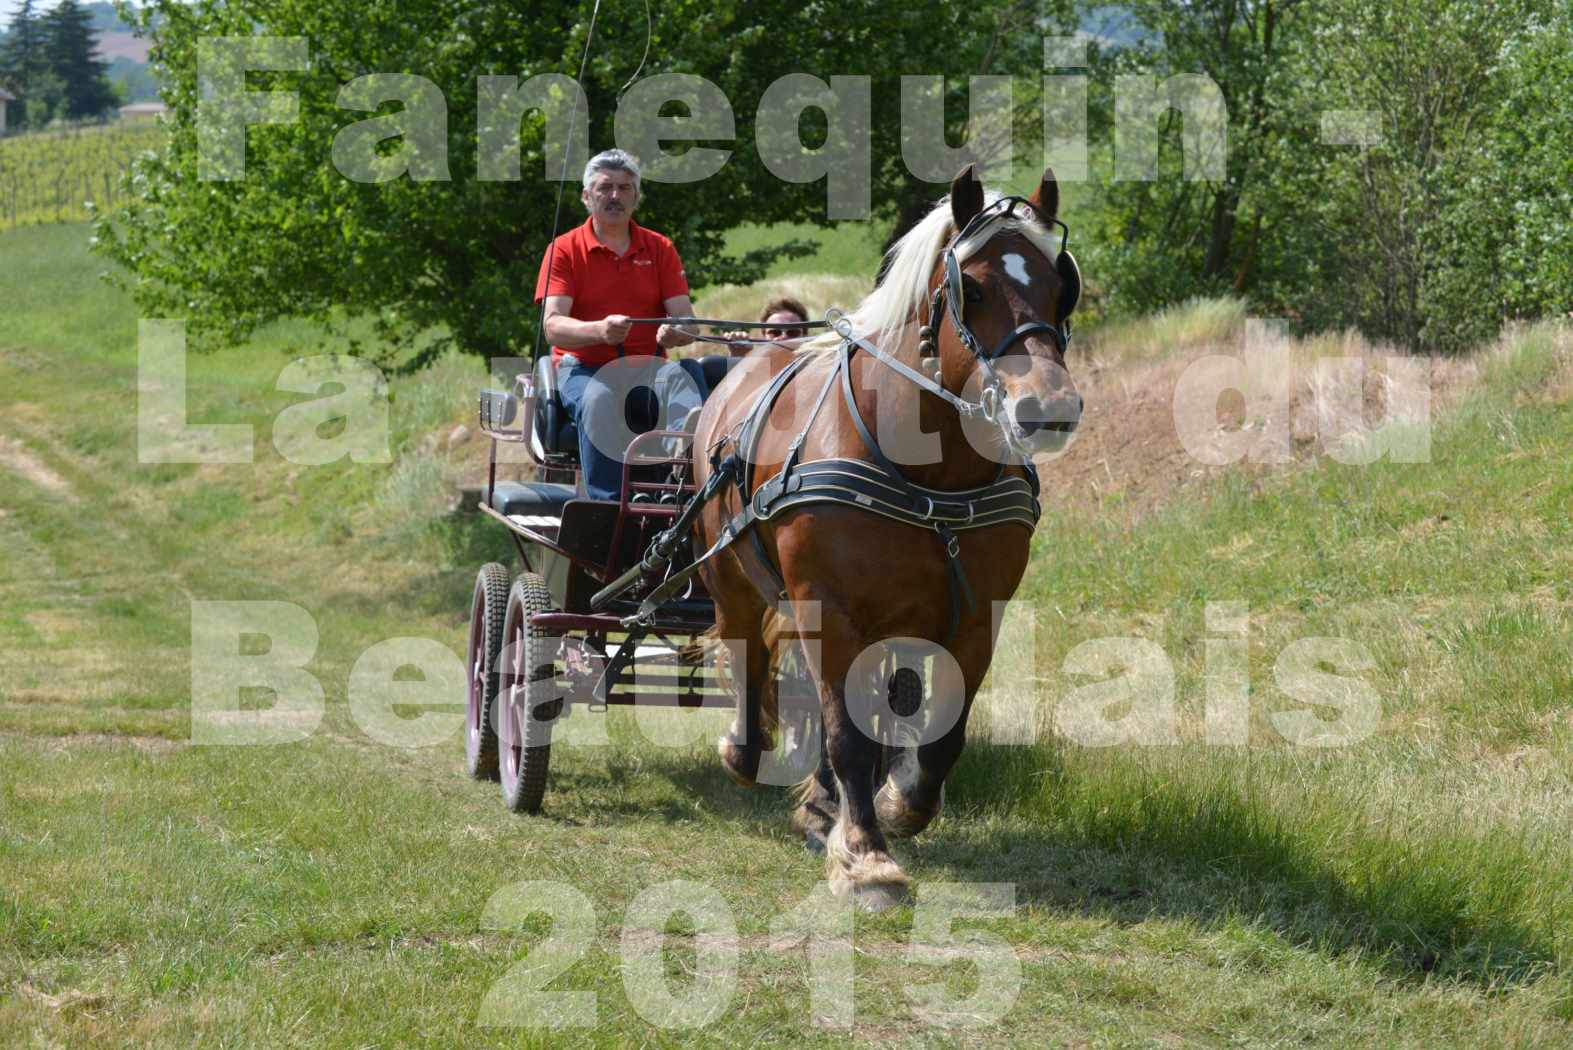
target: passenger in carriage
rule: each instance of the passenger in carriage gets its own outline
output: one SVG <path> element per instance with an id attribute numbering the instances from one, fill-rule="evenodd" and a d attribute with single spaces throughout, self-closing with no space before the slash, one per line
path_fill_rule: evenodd
<path id="1" fill-rule="evenodd" d="M 590 214 L 583 225 L 556 238 L 542 259 L 535 300 L 544 304 L 545 336 L 550 343 L 562 402 L 579 433 L 580 461 L 588 494 L 593 499 L 619 499 L 622 469 L 619 436 L 626 437 L 625 400 L 635 382 L 631 376 L 599 375 L 611 361 L 666 357 L 666 350 L 692 343 L 693 337 L 679 327 L 632 325 L 630 317 L 692 317 L 693 309 L 681 259 L 669 238 L 632 221 L 640 199 L 640 172 L 637 157 L 615 148 L 593 156 L 584 170 L 582 200 Z M 678 427 L 701 402 L 700 390 L 676 362 L 644 361 L 638 382 L 647 383 L 665 408 L 670 427 Z"/>
<path id="2" fill-rule="evenodd" d="M 784 296 L 773 299 L 766 304 L 759 318 L 760 322 L 773 325 L 762 330 L 763 337 L 768 340 L 780 340 L 801 338 L 807 334 L 807 329 L 793 326 L 793 322 L 803 323 L 808 321 L 808 312 L 801 302 L 793 298 Z M 733 341 L 729 347 L 734 354 L 747 353 L 755 344 L 749 341 L 750 332 L 739 330 L 726 333 L 726 338 Z"/>

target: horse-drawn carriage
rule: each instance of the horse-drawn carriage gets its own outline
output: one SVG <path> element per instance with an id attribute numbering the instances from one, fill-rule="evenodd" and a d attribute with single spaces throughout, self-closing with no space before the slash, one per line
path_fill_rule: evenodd
<path id="1" fill-rule="evenodd" d="M 554 725 L 574 706 L 595 710 L 632 705 L 733 709 L 737 702 L 694 647 L 694 640 L 715 625 L 714 605 L 697 579 L 649 616 L 639 616 L 639 601 L 613 585 L 636 569 L 659 534 L 671 526 L 694 492 L 689 448 L 693 434 L 677 429 L 651 429 L 634 437 L 625 456 L 620 500 L 586 499 L 579 482 L 578 435 L 560 400 L 552 359 L 543 355 L 530 375 L 517 376 L 512 390 L 483 390 L 479 402 L 480 430 L 491 442 L 487 482 L 478 508 L 508 530 L 524 571 L 516 575 L 497 562 L 484 565 L 476 578 L 468 645 L 467 766 L 473 777 L 501 780 L 504 801 L 513 811 L 537 812 L 544 794 Z M 542 481 L 498 481 L 499 447 L 526 447 Z M 682 362 L 704 395 L 715 389 L 739 357 L 711 356 Z M 643 405 L 647 424 L 659 408 Z M 676 558 L 667 570 L 683 567 Z"/>
<path id="2" fill-rule="evenodd" d="M 631 704 L 736 710 L 737 716 L 719 748 L 723 766 L 740 784 L 756 783 L 785 707 L 805 714 L 807 763 L 791 820 L 808 846 L 825 851 L 831 884 L 875 910 L 902 898 L 907 879 L 887 851 L 886 838 L 917 834 L 939 814 L 944 779 L 964 746 L 967 713 L 991 661 L 999 609 L 1020 583 L 1040 505 L 1032 455 L 1064 447 L 1082 411 L 1063 360 L 1081 281 L 1056 215 L 1059 191 L 1049 171 L 1033 196 L 989 200 L 969 168 L 953 182 L 950 196 L 896 245 L 877 289 L 851 314 L 829 314 L 831 333 L 798 350 L 761 345 L 742 358 L 710 357 L 681 363 L 708 400 L 683 427 L 648 430 L 628 444 L 617 501 L 577 497 L 577 438 L 560 401 L 549 356 L 510 390 L 482 392 L 479 414 L 493 452 L 481 509 L 511 533 L 524 569 L 517 577 L 495 562 L 480 569 L 471 610 L 467 760 L 472 776 L 499 779 L 509 808 L 535 812 L 543 800 L 554 725 L 572 708 Z M 541 481 L 498 481 L 498 447 L 529 446 Z M 899 437 L 929 437 L 927 461 L 898 454 Z M 724 677 L 706 655 L 719 650 L 732 656 Z"/>

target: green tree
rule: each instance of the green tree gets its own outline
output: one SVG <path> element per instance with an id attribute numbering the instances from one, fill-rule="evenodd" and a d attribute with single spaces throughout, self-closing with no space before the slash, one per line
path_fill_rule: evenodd
<path id="1" fill-rule="evenodd" d="M 892 5 L 858 49 L 889 48 L 875 34 L 900 40 L 900 52 L 891 59 L 904 65 L 904 72 L 931 74 L 944 72 L 943 103 L 945 140 L 952 145 L 971 145 L 988 157 L 1007 133 L 1014 147 L 1014 167 L 1037 185 L 1041 170 L 1043 115 L 1044 36 L 1069 36 L 1077 26 L 1074 0 L 1008 0 L 994 4 Z M 918 177 L 906 166 L 901 149 L 902 123 L 895 98 L 890 98 L 883 119 L 874 121 L 873 142 L 880 192 L 880 214 L 891 222 L 884 246 L 887 250 L 928 212 L 937 198 L 936 184 Z M 969 117 L 970 77 L 1013 76 L 1013 105 L 1009 114 L 987 113 L 984 122 L 994 121 L 982 135 L 994 141 L 980 141 L 977 128 L 963 133 Z M 944 41 L 943 51 L 936 51 L 929 40 Z M 927 68 L 914 57 L 932 55 Z M 899 92 L 899 84 L 882 85 L 894 95 Z"/>
<path id="2" fill-rule="evenodd" d="M 575 74 L 586 42 L 590 5 L 477 5 L 460 0 L 429 0 L 396 8 L 347 0 L 158 1 L 143 10 L 170 110 L 168 146 L 134 172 L 139 200 L 98 225 L 99 245 L 133 272 L 131 286 L 145 311 L 191 318 L 198 345 L 237 339 L 261 323 L 283 316 L 377 318 L 381 336 L 401 347 L 422 340 L 418 363 L 452 344 L 494 357 L 527 352 L 535 336 L 534 284 L 560 193 L 542 172 L 558 173 L 562 153 L 536 112 L 520 126 L 519 180 L 491 181 L 478 178 L 478 75 Z M 960 47 L 977 57 L 998 24 L 998 0 L 962 12 L 938 0 L 899 6 L 868 0 L 833 5 L 817 0 L 787 8 L 765 0 L 672 0 L 652 6 L 648 61 L 639 69 L 647 29 L 643 7 L 603 6 L 585 76 L 589 151 L 612 146 L 619 91 L 639 72 L 633 91 L 658 73 L 697 73 L 720 87 L 735 116 L 735 134 L 696 144 L 732 151 L 726 166 L 701 181 L 678 184 L 647 179 L 640 220 L 674 237 L 693 284 L 757 279 L 773 257 L 807 247 L 789 244 L 737 259 L 724 252 L 724 232 L 740 223 L 824 220 L 826 182 L 785 182 L 762 163 L 754 115 L 771 84 L 786 73 L 873 77 L 873 210 L 891 216 L 900 208 L 890 157 L 899 158 L 899 89 L 901 73 L 975 72 L 977 63 L 958 69 L 950 56 Z M 197 48 L 200 36 L 307 37 L 310 63 L 304 72 L 250 73 L 248 89 L 298 92 L 299 120 L 251 128 L 247 135 L 245 177 L 236 181 L 199 180 Z M 412 73 L 431 80 L 445 100 L 445 178 L 396 177 L 373 185 L 345 179 L 328 163 L 337 132 L 371 115 L 340 107 L 339 90 L 363 73 Z M 563 228 L 582 219 L 575 165 L 563 190 Z M 825 117 L 810 109 L 801 120 L 802 138 L 812 145 L 827 134 Z M 1027 26 L 1032 66 L 1003 70 L 1036 76 L 1042 63 L 1037 26 Z M 413 158 L 440 175 L 439 157 Z M 378 108 L 400 120 L 397 102 Z"/>
<path id="3" fill-rule="evenodd" d="M 1446 184 L 1456 189 L 1427 234 L 1437 258 L 1446 262 L 1434 270 L 1426 295 L 1434 310 L 1426 325 L 1434 335 L 1471 335 L 1468 327 L 1458 333 L 1460 320 L 1484 317 L 1493 324 L 1500 319 L 1573 315 L 1573 128 L 1567 117 L 1573 92 L 1573 8 L 1552 12 L 1532 12 L 1502 48 L 1499 81 L 1474 148 L 1462 150 L 1449 166 Z"/>
<path id="4" fill-rule="evenodd" d="M 1287 161 L 1284 145 L 1300 141 L 1304 133 L 1293 118 L 1295 87 L 1286 58 L 1305 22 L 1306 6 L 1296 0 L 1138 0 L 1125 6 L 1141 31 L 1135 42 L 1097 56 L 1098 128 L 1113 126 L 1114 88 L 1119 76 L 1152 75 L 1165 82 L 1171 77 L 1201 74 L 1215 83 L 1227 113 L 1227 151 L 1222 178 L 1184 178 L 1184 140 L 1185 121 L 1176 109 L 1163 113 L 1156 126 L 1157 179 L 1133 179 L 1108 162 L 1097 167 L 1100 224 L 1092 257 L 1116 309 L 1145 310 L 1195 294 L 1234 291 L 1249 295 L 1260 281 L 1263 260 L 1274 258 L 1263 242 L 1273 236 L 1266 200 Z M 1121 148 L 1130 148 L 1140 131 L 1125 121 Z"/>
<path id="5" fill-rule="evenodd" d="M 15 108 L 25 110 L 31 88 L 36 89 L 35 81 L 48 70 L 48 62 L 45 52 L 45 34 L 41 19 L 36 10 L 35 0 L 23 0 L 12 14 L 10 30 L 0 43 L 0 84 L 22 99 L 24 106 Z M 26 122 L 25 112 L 17 115 L 21 121 Z"/>
<path id="6" fill-rule="evenodd" d="M 63 110 L 57 114 L 73 120 L 100 117 L 115 106 L 116 98 L 107 77 L 107 64 L 96 56 L 97 34 L 93 27 L 93 16 L 75 0 L 63 0 L 59 5 L 42 16 L 44 51 L 49 69 L 64 85 Z"/>
<path id="7" fill-rule="evenodd" d="M 1556 45 L 1546 39 L 1551 5 L 1541 0 L 1506 0 L 1488 7 L 1459 0 L 1397 0 L 1378 6 L 1350 0 L 1326 0 L 1304 70 L 1317 108 L 1371 114 L 1376 140 L 1359 149 L 1323 148 L 1313 162 L 1321 183 L 1319 210 L 1324 227 L 1339 234 L 1328 238 L 1321 256 L 1331 265 L 1313 303 L 1301 292 L 1307 314 L 1326 323 L 1349 324 L 1414 351 L 1458 352 L 1494 335 L 1510 310 L 1501 262 L 1508 243 L 1522 232 L 1519 216 L 1548 208 L 1566 213 L 1566 174 L 1572 161 L 1555 103 L 1545 98 L 1536 113 L 1514 98 L 1539 89 L 1556 60 L 1531 72 L 1520 65 Z M 1549 157 L 1548 171 L 1560 163 L 1561 178 L 1536 187 L 1522 169 L 1527 160 Z M 1526 117 L 1548 138 L 1519 149 Z"/>
<path id="8" fill-rule="evenodd" d="M 1215 80 L 1229 107 L 1228 176 L 1201 183 L 1180 178 L 1182 121 L 1172 112 L 1158 127 L 1159 180 L 1121 181 L 1103 164 L 1099 219 L 1087 268 L 1112 292 L 1116 309 L 1145 310 L 1198 294 L 1239 293 L 1259 312 L 1293 318 L 1305 329 L 1352 326 L 1415 351 L 1456 352 L 1495 335 L 1505 317 L 1567 312 L 1573 251 L 1569 181 L 1573 155 L 1564 108 L 1573 91 L 1568 12 L 1544 0 L 1507 0 L 1489 7 L 1465 0 L 1321 0 L 1316 5 L 1221 0 L 1152 0 L 1131 8 L 1155 35 L 1144 45 L 1102 56 L 1103 119 L 1108 120 L 1110 82 L 1121 73 L 1152 70 L 1163 76 L 1201 70 Z"/>
<path id="9" fill-rule="evenodd" d="M 29 81 L 27 93 L 23 99 L 26 125 L 33 128 L 43 128 L 63 112 L 66 86 L 53 71 L 47 68 Z"/>

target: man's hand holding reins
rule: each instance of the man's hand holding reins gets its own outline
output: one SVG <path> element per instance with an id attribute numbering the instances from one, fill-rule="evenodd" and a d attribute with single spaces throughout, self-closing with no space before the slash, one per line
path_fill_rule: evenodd
<path id="1" fill-rule="evenodd" d="M 695 341 L 693 335 L 679 326 L 666 324 L 659 328 L 657 334 L 657 344 L 666 350 L 690 344 Z"/>
<path id="2" fill-rule="evenodd" d="M 601 341 L 608 345 L 616 346 L 622 344 L 626 339 L 632 327 L 630 320 L 626 315 L 618 314 L 612 314 L 602 319 L 600 323 L 601 329 Z"/>

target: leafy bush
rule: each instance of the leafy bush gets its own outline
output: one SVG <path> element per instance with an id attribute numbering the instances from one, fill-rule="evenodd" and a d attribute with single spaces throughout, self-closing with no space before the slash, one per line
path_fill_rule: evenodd
<path id="1" fill-rule="evenodd" d="M 1099 197 L 1100 244 L 1089 265 L 1116 313 L 1138 314 L 1200 295 L 1243 294 L 1255 311 L 1294 318 L 1302 329 L 1360 328 L 1366 335 L 1418 351 L 1455 353 L 1493 338 L 1507 319 L 1565 314 L 1573 305 L 1573 137 L 1565 115 L 1573 90 L 1573 14 L 1544 0 L 1516 0 L 1490 5 L 1454 0 L 1401 0 L 1381 5 L 1345 0 L 1282 9 L 1264 2 L 1152 0 L 1134 6 L 1139 16 L 1163 33 L 1162 43 L 1104 57 L 1103 81 L 1121 73 L 1204 71 L 1220 84 L 1230 112 L 1228 174 L 1224 181 L 1187 181 L 1181 177 L 1182 121 L 1173 112 L 1159 125 L 1157 181 L 1104 180 Z M 1334 111 L 1352 111 L 1371 121 L 1376 139 L 1350 145 L 1324 139 L 1322 120 Z M 1111 119 L 1107 97 L 1094 123 Z"/>

